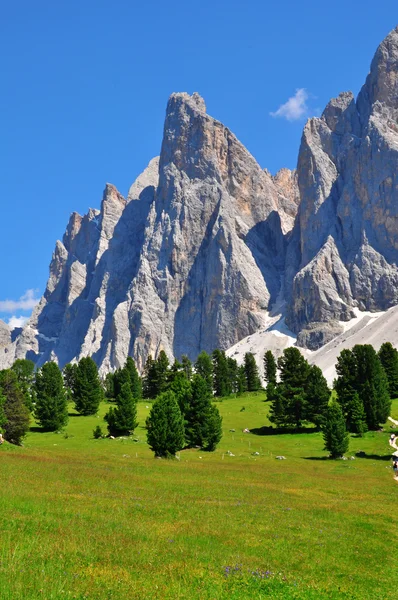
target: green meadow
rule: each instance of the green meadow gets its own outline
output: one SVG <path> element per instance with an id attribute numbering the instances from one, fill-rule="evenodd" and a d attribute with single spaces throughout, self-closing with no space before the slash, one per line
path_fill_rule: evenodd
<path id="1" fill-rule="evenodd" d="M 108 406 L 103 404 L 98 418 L 71 415 L 64 433 L 43 433 L 33 426 L 22 448 L 4 444 L 0 447 L 1 480 L 0 487 L 0 600 L 87 598 L 96 599 L 203 599 L 322 598 L 382 599 L 395 597 L 394 559 L 397 543 L 396 521 L 398 486 L 393 478 L 388 441 L 390 428 L 358 438 L 351 436 L 348 457 L 362 453 L 353 460 L 327 460 L 321 433 L 311 432 L 270 435 L 266 395 L 258 393 L 217 403 L 223 418 L 223 438 L 215 453 L 193 450 L 181 451 L 178 461 L 156 460 L 147 445 L 144 425 L 151 406 L 148 402 L 139 402 L 139 426 L 133 439 L 93 439 L 92 432 L 98 423 L 106 430 L 103 418 Z M 398 401 L 393 402 L 392 416 L 398 418 Z M 241 433 L 245 427 L 256 432 Z"/>

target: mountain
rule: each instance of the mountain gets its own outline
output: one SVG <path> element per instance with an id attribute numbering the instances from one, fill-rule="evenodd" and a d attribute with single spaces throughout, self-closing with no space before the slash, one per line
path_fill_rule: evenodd
<path id="1" fill-rule="evenodd" d="M 63 239 L 56 243 L 45 293 L 21 333 L 10 343 L 10 332 L 0 326 L 0 364 L 7 366 L 16 358 L 29 357 L 39 365 L 54 359 L 61 365 L 91 354 L 103 373 L 120 366 L 131 354 L 141 370 L 148 355 L 164 349 L 171 359 L 186 354 L 193 360 L 202 349 L 211 352 L 216 346 L 236 352 L 254 335 L 253 347 L 269 344 L 279 351 L 291 342 L 308 349 L 307 354 L 339 339 L 347 329 L 347 323 L 357 323 L 361 311 L 385 311 L 398 303 L 398 27 L 381 43 L 372 62 L 371 70 L 357 99 L 347 91 L 329 102 L 321 117 L 309 119 L 303 132 L 296 172 L 282 169 L 275 177 L 261 167 L 227 127 L 207 114 L 204 101 L 198 94 L 174 93 L 168 101 L 160 156 L 152 160 L 124 198 L 113 185 L 106 184 L 100 211 L 92 209 L 83 217 L 73 212 Z"/>

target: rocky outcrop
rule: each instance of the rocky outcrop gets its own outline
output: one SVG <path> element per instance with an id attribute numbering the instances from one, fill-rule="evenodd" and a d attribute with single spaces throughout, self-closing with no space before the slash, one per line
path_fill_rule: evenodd
<path id="1" fill-rule="evenodd" d="M 396 124 L 398 105 L 398 29 L 394 29 L 381 44 L 371 65 L 371 71 L 356 101 L 351 93 L 344 93 L 330 102 L 320 118 L 310 119 L 304 129 L 298 161 L 298 178 L 301 200 L 300 209 L 288 252 L 289 267 L 287 271 L 288 324 L 299 336 L 299 342 L 315 349 L 330 340 L 338 329 L 338 322 L 352 319 L 352 308 L 357 307 L 363 310 L 384 310 L 398 303 L 398 128 Z"/>
<path id="2" fill-rule="evenodd" d="M 163 348 L 171 359 L 186 354 L 194 360 L 201 350 L 212 351 L 215 347 L 228 348 L 269 324 L 270 309 L 274 320 L 277 305 L 291 344 L 295 333 L 298 344 L 315 350 L 343 332 L 344 326 L 359 310 L 380 311 L 398 303 L 398 28 L 387 37 L 377 50 L 370 73 L 356 101 L 349 91 L 330 101 L 321 117 L 308 120 L 303 132 L 297 171 L 281 170 L 274 176 L 261 167 L 227 127 L 207 114 L 204 100 L 197 94 L 173 93 L 168 102 L 160 157 L 152 160 L 124 198 L 113 185 L 106 185 L 100 210 L 91 210 L 83 217 L 73 212 L 62 242 L 58 240 L 52 259 L 46 292 L 20 335 L 0 355 L 1 365 L 26 355 L 39 365 L 50 358 L 62 364 L 91 354 L 103 372 L 119 367 L 131 354 L 141 369 L 149 353 L 156 356 Z M 277 338 L 280 332 L 272 328 L 267 338 Z"/>
<path id="3" fill-rule="evenodd" d="M 226 348 L 261 327 L 270 307 L 281 292 L 286 248 L 286 236 L 293 226 L 298 204 L 297 174 L 284 169 L 274 177 L 260 167 L 250 154 L 227 128 L 207 114 L 204 101 L 198 94 L 172 94 L 168 103 L 160 158 L 152 160 L 145 171 L 131 187 L 125 201 L 113 185 L 106 186 L 100 211 L 90 210 L 86 216 L 72 215 L 62 242 L 57 242 L 50 268 L 50 275 L 45 293 L 15 345 L 14 357 L 27 356 L 40 364 L 49 359 L 57 360 L 61 365 L 85 355 L 92 355 L 104 372 L 124 364 L 128 355 L 133 355 L 141 369 L 149 353 L 156 355 L 163 348 L 170 357 L 188 354 L 193 360 L 202 349 L 212 351 L 214 347 Z"/>

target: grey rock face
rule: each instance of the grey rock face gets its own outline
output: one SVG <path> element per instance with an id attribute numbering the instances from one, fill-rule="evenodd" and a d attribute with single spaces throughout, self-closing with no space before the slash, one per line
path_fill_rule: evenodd
<path id="1" fill-rule="evenodd" d="M 318 347 L 329 340 L 339 321 L 346 321 L 352 317 L 352 308 L 357 307 L 363 310 L 384 310 L 398 303 L 398 179 L 398 129 L 396 125 L 398 102 L 398 28 L 381 43 L 372 63 L 371 71 L 356 101 L 351 93 L 344 93 L 329 103 L 321 117 L 310 119 L 304 129 L 298 161 L 298 178 L 301 200 L 299 213 L 288 251 L 288 260 L 296 255 L 296 266 L 292 269 L 292 259 L 286 271 L 289 304 L 287 322 L 299 336 L 299 342 L 311 347 Z M 304 334 L 302 329 L 312 331 L 317 330 L 316 336 Z"/>
<path id="2" fill-rule="evenodd" d="M 45 293 L 15 345 L 14 357 L 27 356 L 40 364 L 50 359 L 57 360 L 61 365 L 87 355 L 93 356 L 103 372 L 119 367 L 131 354 L 142 369 L 149 352 L 156 356 L 162 348 L 171 357 L 187 354 L 194 359 L 201 350 L 211 351 L 216 347 L 226 348 L 261 327 L 268 309 L 281 291 L 286 247 L 286 235 L 293 226 L 298 204 L 297 174 L 284 169 L 274 177 L 262 169 L 232 133 L 219 122 L 207 115 L 204 100 L 196 93 L 191 96 L 182 93 L 172 95 L 168 103 L 160 158 L 153 159 L 144 172 L 131 187 L 126 201 L 111 184 L 106 186 L 100 211 L 90 210 L 86 216 L 72 215 L 62 242 L 57 242 L 50 268 L 50 275 Z"/>

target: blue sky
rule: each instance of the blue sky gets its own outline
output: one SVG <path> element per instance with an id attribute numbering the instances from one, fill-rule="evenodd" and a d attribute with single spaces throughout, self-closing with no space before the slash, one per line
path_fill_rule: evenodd
<path id="1" fill-rule="evenodd" d="M 29 314 L 34 301 L 44 290 L 55 240 L 62 237 L 71 211 L 86 213 L 89 207 L 99 207 L 105 182 L 114 183 L 123 194 L 153 156 L 159 153 L 167 97 L 174 91 L 199 92 L 205 99 L 209 113 L 229 126 L 262 165 L 274 173 L 283 166 L 295 167 L 302 128 L 306 118 L 320 113 L 330 98 L 347 89 L 357 93 L 363 83 L 378 44 L 398 22 L 397 1 L 384 0 L 376 6 L 371 1 L 339 0 L 327 4 L 314 0 L 271 2 L 264 0 L 203 0 L 196 4 L 185 0 L 136 2 L 129 0 L 35 0 L 3 0 L 0 27 L 1 84 L 0 105 L 1 122 L 0 317 L 7 321 Z"/>

